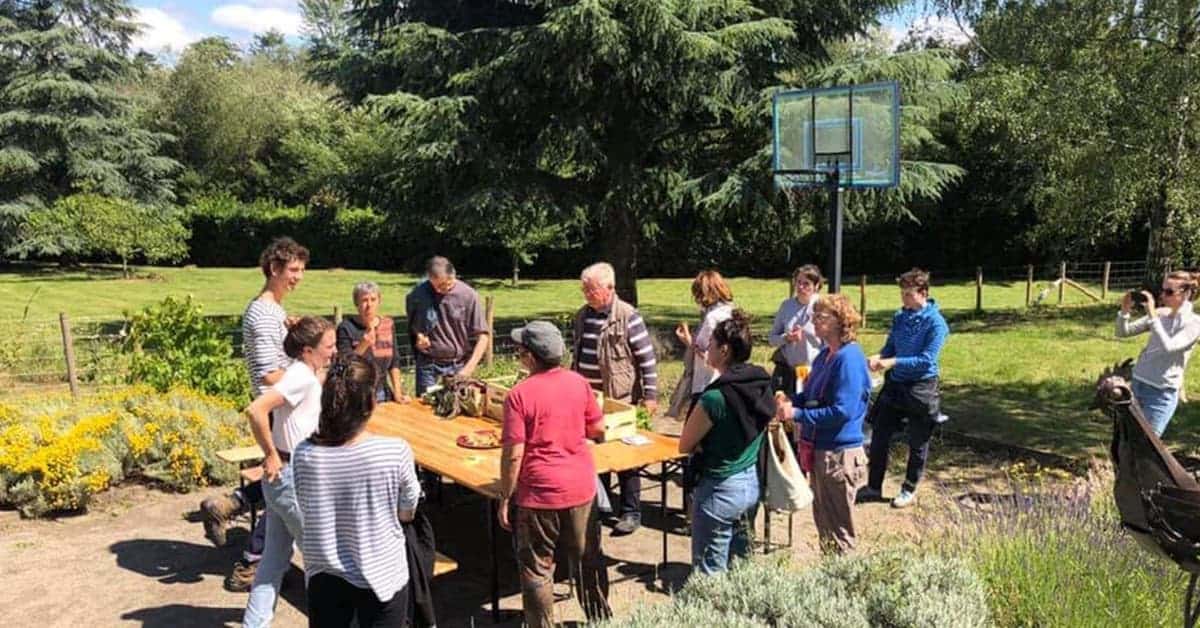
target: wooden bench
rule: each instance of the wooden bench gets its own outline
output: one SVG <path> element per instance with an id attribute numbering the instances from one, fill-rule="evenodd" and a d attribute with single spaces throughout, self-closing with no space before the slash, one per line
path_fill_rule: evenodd
<path id="1" fill-rule="evenodd" d="M 217 458 L 226 462 L 239 465 L 239 488 L 244 489 L 246 485 L 261 480 L 263 472 L 261 464 L 264 454 L 258 445 L 242 447 L 221 450 L 216 453 Z M 251 531 L 257 525 L 257 504 L 249 503 Z"/>

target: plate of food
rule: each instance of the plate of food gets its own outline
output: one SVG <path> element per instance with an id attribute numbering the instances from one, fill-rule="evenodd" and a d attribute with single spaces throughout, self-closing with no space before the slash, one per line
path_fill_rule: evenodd
<path id="1" fill-rule="evenodd" d="M 497 448 L 501 446 L 500 436 L 493 430 L 479 430 L 459 436 L 456 440 L 458 446 L 470 449 L 490 449 Z"/>

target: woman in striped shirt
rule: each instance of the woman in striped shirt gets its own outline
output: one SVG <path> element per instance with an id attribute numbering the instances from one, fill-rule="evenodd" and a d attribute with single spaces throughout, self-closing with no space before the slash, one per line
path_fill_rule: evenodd
<path id="1" fill-rule="evenodd" d="M 307 582 L 309 626 L 350 626 L 355 619 L 360 627 L 408 625 L 409 606 L 409 578 L 405 538 L 401 521 L 412 521 L 420 493 L 411 447 L 403 439 L 371 435 L 364 429 L 375 405 L 376 366 L 359 355 L 349 355 L 334 363 L 322 393 L 322 409 L 317 433 L 298 447 L 293 456 L 296 489 L 302 515 L 304 533 L 301 545 Z"/>

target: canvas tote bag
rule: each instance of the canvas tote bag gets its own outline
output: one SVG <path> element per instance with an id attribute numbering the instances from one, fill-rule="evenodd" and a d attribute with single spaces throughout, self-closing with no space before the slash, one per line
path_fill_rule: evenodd
<path id="1" fill-rule="evenodd" d="M 793 512 L 808 507 L 813 499 L 813 494 L 794 456 L 790 442 L 781 425 L 775 424 L 768 428 L 767 485 L 767 506 L 775 511 Z"/>

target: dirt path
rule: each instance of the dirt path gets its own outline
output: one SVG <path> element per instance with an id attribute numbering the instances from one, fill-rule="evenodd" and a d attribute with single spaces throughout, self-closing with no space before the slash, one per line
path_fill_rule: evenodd
<path id="1" fill-rule="evenodd" d="M 162 627 L 238 625 L 247 596 L 224 591 L 221 581 L 238 554 L 239 542 L 218 550 L 206 541 L 195 511 L 202 494 L 169 494 L 139 486 L 116 488 L 102 496 L 88 514 L 51 521 L 25 521 L 11 511 L 0 512 L 0 599 L 5 626 L 131 626 Z M 484 502 L 465 491 L 447 485 L 441 505 L 429 504 L 440 551 L 460 561 L 459 571 L 438 578 L 434 583 L 441 627 L 488 625 L 489 561 Z M 611 602 L 618 615 L 641 603 L 665 600 L 667 587 L 678 587 L 688 573 L 689 539 L 680 532 L 682 517 L 675 512 L 669 522 L 669 562 L 660 570 L 654 569 L 661 553 L 662 525 L 658 512 L 659 488 L 644 483 L 645 526 L 631 537 L 613 538 L 605 530 L 604 549 L 610 560 Z M 864 549 L 911 539 L 918 535 L 915 516 L 947 499 L 933 490 L 925 490 L 918 508 L 898 512 L 883 504 L 865 504 L 857 510 Z M 931 481 L 949 486 L 951 492 L 995 480 L 999 462 L 971 452 L 946 453 L 931 472 Z M 294 568 L 285 582 L 275 626 L 305 626 L 302 571 Z M 811 516 L 807 511 L 795 516 L 792 553 L 801 562 L 814 561 L 818 554 Z M 521 604 L 510 550 L 501 551 L 502 608 L 517 611 Z M 772 540 L 786 541 L 786 516 L 774 516 Z M 579 618 L 578 606 L 569 601 L 560 604 L 560 617 Z M 678 510 L 681 492 L 671 483 L 667 503 Z M 889 482 L 884 493 L 894 492 L 897 486 Z M 518 624 L 509 613 L 507 625 Z"/>

